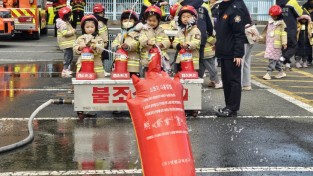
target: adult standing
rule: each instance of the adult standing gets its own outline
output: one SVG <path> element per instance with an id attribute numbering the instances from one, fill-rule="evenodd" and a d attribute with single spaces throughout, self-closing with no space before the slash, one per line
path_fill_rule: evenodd
<path id="1" fill-rule="evenodd" d="M 243 61 L 241 69 L 241 78 L 242 90 L 248 90 L 246 91 L 252 90 L 251 83 L 251 54 L 253 46 L 253 44 L 248 42 L 248 40 L 246 37 L 244 49 L 245 49 L 245 54 L 243 58 Z M 243 9 L 245 14 L 246 14 L 245 18 L 241 19 L 244 21 L 242 21 L 246 28 L 251 27 L 252 25 L 252 21 L 251 16 L 243 0 L 236 0 L 239 1 L 239 2 Z"/>
<path id="2" fill-rule="evenodd" d="M 237 112 L 240 108 L 241 96 L 241 69 L 242 59 L 244 55 L 244 44 L 246 40 L 244 18 L 247 18 L 247 14 L 246 14 L 241 2 L 237 0 L 223 0 L 219 6 L 218 17 L 216 27 L 216 56 L 221 58 L 221 69 L 223 85 L 224 85 L 225 108 L 217 110 L 216 114 L 219 117 L 230 117 L 237 116 Z"/>
<path id="3" fill-rule="evenodd" d="M 219 4 L 223 1 L 221 0 L 210 0 L 210 6 L 211 10 L 214 23 L 214 27 L 215 26 L 216 20 L 218 16 L 218 10 Z"/>
<path id="4" fill-rule="evenodd" d="M 219 4 L 223 1 L 221 0 L 210 0 L 210 7 L 212 15 L 213 21 L 213 26 L 216 26 L 216 22 L 218 17 L 218 10 Z M 218 67 L 222 66 L 221 65 L 221 61 L 220 58 L 217 58 Z"/>
<path id="5" fill-rule="evenodd" d="M 79 21 L 83 18 L 84 14 L 84 8 L 86 5 L 86 0 L 71 0 L 70 3 L 70 4 L 72 7 L 73 18 L 72 22 L 72 26 L 75 30 L 77 25 L 77 23 L 79 18 Z"/>
<path id="6" fill-rule="evenodd" d="M 276 4 L 282 8 L 283 14 L 282 12 L 283 18 L 283 19 L 287 27 L 286 29 L 287 35 L 287 49 L 283 50 L 283 55 L 285 67 L 286 70 L 290 70 L 291 68 L 290 62 L 291 63 L 290 59 L 295 55 L 297 47 L 297 18 L 299 17 L 303 14 L 303 10 L 296 0 L 276 0 Z"/>
<path id="7" fill-rule="evenodd" d="M 313 0 L 306 0 L 308 1 L 304 4 L 303 5 L 302 7 L 306 14 L 307 12 L 308 16 L 309 14 L 312 20 L 313 18 Z M 312 65 L 312 54 L 308 56 L 308 61 L 307 59 L 308 65 Z"/>

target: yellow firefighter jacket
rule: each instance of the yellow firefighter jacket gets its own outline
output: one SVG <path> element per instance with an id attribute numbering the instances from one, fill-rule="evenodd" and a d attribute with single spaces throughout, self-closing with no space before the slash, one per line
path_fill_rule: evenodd
<path id="1" fill-rule="evenodd" d="M 286 45 L 287 43 L 287 34 L 285 30 L 286 26 L 286 25 L 283 20 L 275 21 L 271 19 L 270 19 L 269 23 L 274 23 L 275 27 L 273 38 L 274 36 L 274 48 L 277 49 L 281 49 L 282 47 L 282 45 Z M 262 33 L 262 35 L 260 39 L 260 43 L 265 43 L 266 41 L 266 37 L 267 33 L 268 25 L 267 25 Z"/>
<path id="2" fill-rule="evenodd" d="M 66 22 L 59 18 L 58 20 L 57 18 L 57 38 L 58 44 L 60 48 L 61 49 L 72 48 L 74 43 L 76 39 L 76 36 L 75 31 L 69 22 Z"/>
<path id="3" fill-rule="evenodd" d="M 108 44 L 108 29 L 106 25 L 101 21 L 99 19 L 98 23 L 99 31 L 99 36 L 103 39 L 104 43 L 104 48 L 106 48 Z"/>
<path id="4" fill-rule="evenodd" d="M 148 66 L 149 60 L 148 55 L 149 51 L 153 46 L 148 45 L 148 41 L 154 41 L 155 44 L 159 46 L 160 46 L 161 43 L 164 46 L 161 48 L 162 52 L 162 56 L 164 56 L 168 61 L 169 59 L 169 57 L 167 53 L 166 52 L 170 45 L 171 44 L 169 39 L 167 35 L 165 34 L 164 29 L 159 26 L 155 29 L 150 28 L 148 29 L 142 29 L 140 35 L 139 40 L 140 44 L 141 60 L 143 66 L 146 67 Z"/>
<path id="5" fill-rule="evenodd" d="M 186 43 L 189 45 L 189 51 L 190 49 L 192 51 L 192 55 L 194 67 L 194 69 L 198 70 L 199 68 L 199 53 L 201 38 L 201 33 L 197 26 L 194 26 L 189 29 L 190 30 L 185 30 L 179 31 L 173 43 L 173 45 L 176 49 L 177 44 L 181 44 Z M 176 63 L 180 63 L 181 59 L 181 55 L 179 53 L 176 60 Z"/>
<path id="6" fill-rule="evenodd" d="M 104 43 L 102 38 L 98 35 L 95 37 L 94 37 L 89 34 L 85 34 L 77 38 L 77 40 L 75 41 L 73 49 L 75 53 L 80 55 L 81 51 L 79 50 L 79 46 L 83 45 L 83 44 L 87 45 L 88 44 L 91 46 L 99 46 L 95 49 L 93 49 L 94 55 L 94 70 L 96 74 L 97 78 L 103 78 L 104 76 L 104 70 L 101 58 L 101 54 L 103 50 L 100 48 L 104 48 Z M 81 56 L 79 56 L 77 63 L 76 62 L 77 68 L 77 72 L 79 72 L 81 68 L 81 64 L 82 60 L 81 61 Z"/>
<path id="7" fill-rule="evenodd" d="M 212 36 L 208 37 L 204 50 L 204 59 L 206 59 L 213 58 L 215 55 L 215 48 L 216 38 Z"/>
<path id="8" fill-rule="evenodd" d="M 139 40 L 138 42 L 139 37 L 139 33 L 135 31 L 131 31 L 123 36 L 120 32 L 118 35 L 115 39 L 112 44 L 112 48 L 116 48 L 120 46 L 124 43 L 128 45 L 128 50 L 127 48 L 128 53 L 128 57 L 127 68 L 128 72 L 134 72 L 139 73 L 140 71 L 140 64 L 139 45 Z"/>

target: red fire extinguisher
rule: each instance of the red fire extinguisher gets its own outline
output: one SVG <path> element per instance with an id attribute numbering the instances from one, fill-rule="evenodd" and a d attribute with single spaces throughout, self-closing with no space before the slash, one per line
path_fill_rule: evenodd
<path id="1" fill-rule="evenodd" d="M 154 47 L 150 49 L 148 54 L 149 62 L 148 68 L 148 72 L 161 72 L 161 55 L 159 49 L 156 47 Z"/>
<path id="2" fill-rule="evenodd" d="M 198 79 L 198 74 L 194 69 L 192 54 L 191 52 L 185 49 L 181 49 L 179 52 L 181 57 L 181 63 L 180 61 L 181 67 L 181 71 L 178 73 L 180 78 L 183 79 Z"/>
<path id="3" fill-rule="evenodd" d="M 117 50 L 116 53 L 114 60 L 114 69 L 111 74 L 111 79 L 114 80 L 121 80 L 130 79 L 130 74 L 127 70 L 127 66 L 128 52 L 121 48 Z"/>
<path id="4" fill-rule="evenodd" d="M 86 47 L 82 50 L 81 55 L 81 68 L 79 72 L 79 73 L 76 74 L 76 79 L 79 80 L 92 80 L 96 79 L 96 75 L 94 71 L 94 54 L 91 48 L 90 47 Z"/>

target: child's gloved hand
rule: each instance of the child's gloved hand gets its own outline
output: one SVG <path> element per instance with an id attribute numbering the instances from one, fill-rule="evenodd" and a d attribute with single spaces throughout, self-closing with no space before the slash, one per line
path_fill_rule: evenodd
<path id="1" fill-rule="evenodd" d="M 86 46 L 86 44 L 84 43 L 80 43 L 79 45 L 79 49 L 80 51 L 84 49 Z"/>
<path id="2" fill-rule="evenodd" d="M 164 49 L 164 45 L 163 44 L 158 42 L 159 43 L 154 44 L 157 46 L 162 49 L 163 47 Z"/>
<path id="3" fill-rule="evenodd" d="M 181 48 L 186 49 L 190 46 L 186 43 L 181 43 L 180 46 L 181 44 Z"/>
<path id="4" fill-rule="evenodd" d="M 129 45 L 128 45 L 125 43 L 124 42 L 121 46 L 121 48 L 125 49 L 123 50 L 128 50 L 129 49 Z"/>
<path id="5" fill-rule="evenodd" d="M 157 43 L 153 40 L 148 40 L 147 44 L 151 46 L 155 45 Z"/>
<path id="6" fill-rule="evenodd" d="M 96 50 L 97 49 L 97 45 L 93 43 L 94 44 L 90 44 L 92 45 L 90 46 L 92 50 Z"/>
<path id="7" fill-rule="evenodd" d="M 86 34 L 85 37 L 85 42 L 87 43 L 91 41 L 94 37 L 90 34 Z"/>

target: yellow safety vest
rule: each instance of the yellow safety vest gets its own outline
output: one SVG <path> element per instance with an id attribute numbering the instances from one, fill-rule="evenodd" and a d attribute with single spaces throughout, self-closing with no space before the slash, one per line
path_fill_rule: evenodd
<path id="1" fill-rule="evenodd" d="M 152 5 L 149 1 L 150 0 L 143 0 L 143 6 L 144 4 L 147 8 L 148 7 Z M 165 14 L 165 10 L 164 6 L 160 6 L 162 7 L 160 8 L 162 13 L 162 17 L 163 16 L 167 15 Z"/>

